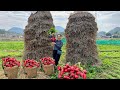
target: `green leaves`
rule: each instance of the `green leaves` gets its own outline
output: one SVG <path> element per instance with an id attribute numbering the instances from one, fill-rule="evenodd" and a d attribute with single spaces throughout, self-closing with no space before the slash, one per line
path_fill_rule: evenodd
<path id="1" fill-rule="evenodd" d="M 107 58 L 103 60 L 102 68 L 105 69 L 111 66 L 112 64 L 112 62 Z"/>
<path id="2" fill-rule="evenodd" d="M 52 26 L 48 32 L 48 34 L 56 33 L 58 31 L 53 27 Z"/>

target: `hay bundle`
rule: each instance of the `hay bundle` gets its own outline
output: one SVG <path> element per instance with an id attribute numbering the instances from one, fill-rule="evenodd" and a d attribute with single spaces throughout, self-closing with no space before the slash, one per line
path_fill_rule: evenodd
<path id="1" fill-rule="evenodd" d="M 24 32 L 24 53 L 23 60 L 27 59 L 28 58 L 38 60 L 43 57 L 48 56 L 52 57 L 52 51 L 53 47 L 51 46 L 51 42 L 48 37 L 49 36 L 48 34 L 48 30 L 52 27 L 54 27 L 53 22 L 53 21 L 50 11 L 37 11 L 37 12 L 33 14 L 33 12 L 28 19 L 28 24 L 25 29 Z"/>
<path id="2" fill-rule="evenodd" d="M 95 19 L 92 14 L 91 14 L 87 12 L 82 12 L 78 11 L 80 12 L 76 12 L 70 15 L 69 20 L 69 21 L 65 30 L 66 37 L 67 43 L 66 60 L 68 62 L 72 62 L 70 63 L 74 64 L 78 62 L 81 62 L 83 64 L 94 64 L 99 62 L 98 58 L 98 54 L 96 44 L 96 35 L 98 30 L 97 25 L 95 21 Z"/>

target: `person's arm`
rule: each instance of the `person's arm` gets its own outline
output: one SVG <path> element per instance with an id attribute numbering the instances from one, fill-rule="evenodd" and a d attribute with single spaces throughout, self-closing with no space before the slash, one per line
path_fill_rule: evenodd
<path id="1" fill-rule="evenodd" d="M 59 49 L 63 46 L 63 42 L 59 43 L 61 44 L 55 44 L 55 46 Z"/>

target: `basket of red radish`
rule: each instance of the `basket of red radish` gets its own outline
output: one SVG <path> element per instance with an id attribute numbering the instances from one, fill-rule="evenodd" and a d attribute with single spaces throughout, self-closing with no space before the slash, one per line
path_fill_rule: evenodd
<path id="1" fill-rule="evenodd" d="M 17 78 L 18 72 L 20 65 L 20 61 L 19 61 L 14 58 L 6 57 L 8 58 L 3 58 L 2 61 L 2 65 L 4 72 L 5 76 L 9 77 L 8 78 L 8 79 L 12 79 Z"/>
<path id="2" fill-rule="evenodd" d="M 54 73 L 54 66 L 55 62 L 53 58 L 49 57 L 43 57 L 45 58 L 41 58 L 40 60 L 42 64 L 43 69 L 46 75 L 50 75 Z"/>
<path id="3" fill-rule="evenodd" d="M 82 70 L 78 67 L 75 65 L 72 66 L 68 64 L 66 64 L 66 65 L 62 67 L 58 66 L 57 68 L 59 72 L 58 74 L 58 78 L 61 79 L 86 79 L 86 75 L 87 71 L 86 70 Z"/>
<path id="4" fill-rule="evenodd" d="M 37 76 L 37 70 L 40 66 L 40 62 L 38 62 L 32 59 L 28 59 L 23 61 L 23 66 L 25 74 L 27 74 L 28 79 L 29 78 L 33 78 Z"/>

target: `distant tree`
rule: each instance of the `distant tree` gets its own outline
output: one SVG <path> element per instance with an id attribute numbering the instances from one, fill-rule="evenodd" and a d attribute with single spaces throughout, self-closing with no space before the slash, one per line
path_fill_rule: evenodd
<path id="1" fill-rule="evenodd" d="M 110 33 L 106 33 L 106 36 L 112 36 L 112 34 Z"/>
<path id="2" fill-rule="evenodd" d="M 0 34 L 5 34 L 7 32 L 3 29 L 0 29 Z"/>
<path id="3" fill-rule="evenodd" d="M 117 31 L 113 34 L 115 34 L 119 35 L 119 31 Z"/>

